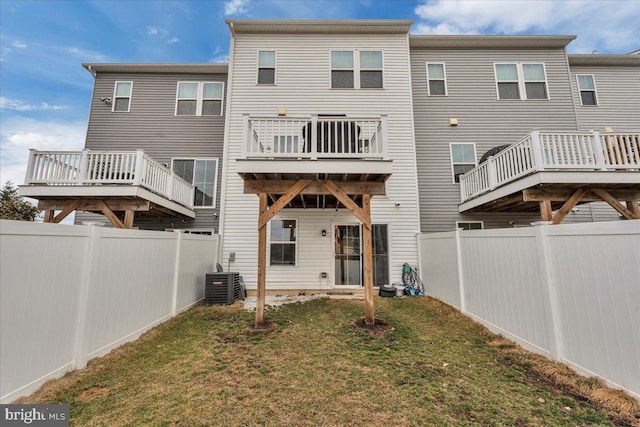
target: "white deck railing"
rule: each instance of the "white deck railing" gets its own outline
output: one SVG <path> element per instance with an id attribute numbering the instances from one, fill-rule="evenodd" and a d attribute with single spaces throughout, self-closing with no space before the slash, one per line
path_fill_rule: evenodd
<path id="1" fill-rule="evenodd" d="M 178 176 L 172 171 L 147 155 L 141 150 L 133 152 L 98 151 L 85 150 L 81 151 L 46 151 L 30 150 L 28 165 L 24 184 L 31 185 L 36 184 L 59 185 L 81 185 L 116 184 L 140 186 L 189 208 L 193 208 L 194 188 L 191 184 Z"/>
<path id="2" fill-rule="evenodd" d="M 640 170 L 640 133 L 602 133 L 597 132 L 573 133 L 545 132 L 534 131 L 460 177 L 461 198 L 463 202 L 534 172 L 566 170 L 600 170 L 604 171 L 625 170 Z"/>
<path id="3" fill-rule="evenodd" d="M 243 158 L 303 158 L 316 160 L 320 158 L 341 159 L 347 158 L 364 159 L 370 158 L 379 159 L 387 159 L 386 128 L 386 117 L 370 118 L 344 117 L 324 117 L 312 116 L 305 118 L 275 117 L 250 117 L 245 114 L 243 130 Z"/>

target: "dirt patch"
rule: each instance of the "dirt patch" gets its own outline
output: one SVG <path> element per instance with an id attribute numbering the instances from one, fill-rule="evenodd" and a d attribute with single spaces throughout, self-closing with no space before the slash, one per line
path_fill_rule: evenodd
<path id="1" fill-rule="evenodd" d="M 77 396 L 77 400 L 81 402 L 88 402 L 96 398 L 104 396 L 109 392 L 109 388 L 92 388 L 82 392 Z"/>
<path id="2" fill-rule="evenodd" d="M 276 330 L 277 330 L 277 324 L 268 320 L 267 320 L 256 326 L 255 322 L 250 322 L 248 326 L 250 331 L 263 331 L 265 336 L 270 334 Z"/>
<path id="3" fill-rule="evenodd" d="M 376 318 L 373 325 L 367 325 L 364 318 L 358 318 L 354 323 L 354 327 L 360 329 L 365 329 L 369 331 L 372 337 L 377 338 L 384 338 L 388 332 L 394 330 L 393 326 L 388 322 L 384 320 Z"/>

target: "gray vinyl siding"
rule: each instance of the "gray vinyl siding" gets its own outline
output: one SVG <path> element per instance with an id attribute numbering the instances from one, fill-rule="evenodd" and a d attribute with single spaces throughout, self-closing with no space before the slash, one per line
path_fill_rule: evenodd
<path id="1" fill-rule="evenodd" d="M 458 214 L 460 199 L 459 185 L 453 182 L 449 147 L 450 143 L 476 143 L 477 161 L 489 149 L 499 145 L 513 143 L 534 129 L 565 131 L 575 131 L 577 127 L 566 57 L 563 49 L 508 50 L 464 49 L 446 50 L 442 49 L 411 49 L 411 68 L 420 210 L 421 232 L 454 230 L 456 221 L 484 221 L 485 228 L 504 227 L 527 224 L 540 218 L 535 214 L 503 213 L 480 213 Z M 545 64 L 549 100 L 498 100 L 494 72 L 494 62 L 532 62 Z M 426 73 L 427 62 L 445 62 L 448 96 L 428 96 Z M 448 118 L 457 118 L 459 123 L 456 127 L 449 126 Z"/>
<path id="2" fill-rule="evenodd" d="M 135 226 L 147 229 L 186 228 L 197 228 L 214 229 L 218 233 L 218 221 L 220 206 L 224 128 L 224 106 L 226 102 L 227 76 L 222 74 L 118 73 L 100 73 L 96 76 L 85 148 L 92 150 L 131 150 L 142 149 L 147 154 L 161 163 L 171 165 L 171 158 L 218 158 L 218 166 L 216 198 L 215 208 L 197 208 L 195 220 L 168 219 L 158 220 L 136 220 Z M 177 81 L 199 81 L 224 82 L 225 96 L 223 103 L 223 116 L 175 116 Z M 110 106 L 100 100 L 104 97 L 113 97 L 114 81 L 133 81 L 133 86 L 129 112 L 112 112 Z M 75 221 L 83 221 L 100 219 L 104 221 L 104 217 L 85 213 L 78 213 Z"/>

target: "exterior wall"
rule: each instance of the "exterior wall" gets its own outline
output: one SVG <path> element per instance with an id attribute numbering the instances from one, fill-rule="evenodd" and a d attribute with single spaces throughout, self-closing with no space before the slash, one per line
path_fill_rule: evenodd
<path id="1" fill-rule="evenodd" d="M 135 225 L 142 228 L 163 230 L 169 228 L 205 228 L 218 230 L 218 217 L 220 210 L 221 175 L 222 165 L 227 76 L 222 74 L 116 73 L 98 73 L 95 82 L 85 148 L 93 150 L 131 150 L 142 149 L 153 158 L 162 163 L 170 164 L 173 157 L 183 157 L 218 158 L 218 170 L 215 208 L 197 208 L 197 219 L 187 221 L 166 219 L 161 221 L 144 219 L 136 221 Z M 177 81 L 217 81 L 225 83 L 225 96 L 222 116 L 175 116 Z M 129 112 L 111 112 L 111 106 L 102 102 L 100 98 L 113 96 L 115 81 L 133 81 L 132 95 Z M 101 214 L 77 213 L 76 222 L 95 220 L 107 222 Z"/>
<path id="2" fill-rule="evenodd" d="M 575 131 L 577 127 L 566 57 L 563 49 L 510 50 L 502 49 L 458 49 L 452 50 L 411 48 L 411 76 L 412 80 L 417 164 L 420 195 L 420 219 L 422 232 L 454 230 L 456 221 L 484 221 L 485 228 L 506 227 L 513 225 L 526 225 L 540 218 L 536 215 L 515 213 L 480 213 L 458 214 L 460 199 L 459 185 L 453 182 L 449 147 L 451 143 L 476 143 L 477 161 L 490 148 L 515 142 L 533 130 Z M 547 75 L 549 100 L 498 100 L 493 66 L 494 62 L 544 62 Z M 428 96 L 427 87 L 426 62 L 445 62 L 448 96 Z M 448 118 L 458 118 L 458 126 L 449 126 Z M 576 219 L 581 215 L 571 214 Z"/>
<path id="3" fill-rule="evenodd" d="M 387 113 L 389 158 L 393 160 L 393 174 L 386 184 L 387 195 L 372 197 L 372 217 L 374 222 L 389 224 L 392 249 L 390 279 L 399 280 L 403 262 L 415 264 L 417 257 L 415 235 L 419 230 L 415 161 L 407 34 L 338 35 L 334 34 L 258 35 L 237 34 L 235 38 L 230 68 L 232 90 L 225 158 L 226 163 L 223 230 L 223 265 L 227 265 L 229 253 L 236 252 L 236 259 L 230 269 L 240 271 L 248 287 L 255 288 L 257 277 L 257 238 L 258 196 L 243 194 L 243 183 L 236 171 L 235 159 L 241 156 L 242 114 L 275 116 L 279 107 L 287 108 L 287 116 L 307 116 L 311 114 L 345 114 L 355 116 L 377 116 Z M 297 267 L 276 267 L 267 269 L 267 289 L 295 288 L 318 288 L 319 284 L 319 272 L 328 272 L 332 283 L 334 274 L 333 249 L 331 235 L 332 225 L 340 221 L 353 224 L 358 222 L 346 209 L 336 209 L 292 211 L 286 209 L 281 212 L 282 217 L 297 217 L 299 221 L 299 254 Z M 383 49 L 384 73 L 384 89 L 330 89 L 330 49 Z M 273 86 L 256 86 L 257 54 L 258 49 L 277 51 L 277 84 Z M 321 237 L 321 229 L 329 231 L 326 238 Z"/>

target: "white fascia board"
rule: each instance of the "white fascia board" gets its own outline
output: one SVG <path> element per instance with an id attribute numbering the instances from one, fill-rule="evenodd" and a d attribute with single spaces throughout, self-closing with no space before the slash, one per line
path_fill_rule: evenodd
<path id="1" fill-rule="evenodd" d="M 361 161 L 345 160 L 264 160 L 236 159 L 237 173 L 281 173 L 304 174 L 322 174 L 326 173 L 331 174 L 337 173 L 344 174 L 392 174 L 393 170 L 392 161 L 388 160 L 365 160 Z"/>

